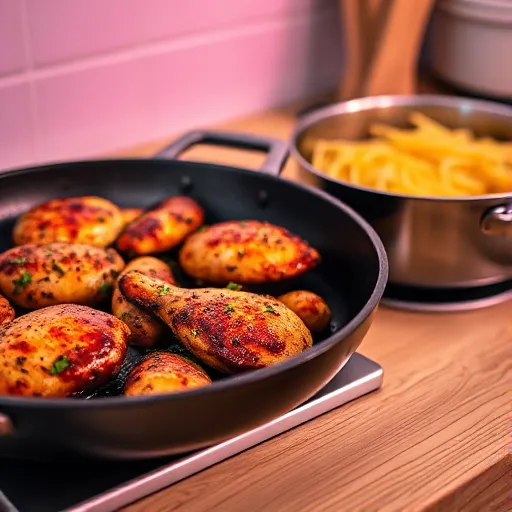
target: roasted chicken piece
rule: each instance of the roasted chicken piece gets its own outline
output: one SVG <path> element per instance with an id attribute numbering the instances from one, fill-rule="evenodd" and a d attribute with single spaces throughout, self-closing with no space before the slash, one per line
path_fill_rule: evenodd
<path id="1" fill-rule="evenodd" d="M 284 228 L 266 222 L 252 221 L 229 221 L 213 225 L 188 237 L 179 252 L 179 261 L 184 271 L 193 278 L 216 284 L 223 284 L 232 281 L 242 284 L 249 284 L 278 281 L 297 276 L 316 266 L 320 261 L 319 253 L 305 241 Z"/>
<path id="2" fill-rule="evenodd" d="M 0 326 L 7 323 L 11 321 L 15 318 L 15 313 L 14 309 L 10 304 L 8 300 L 0 294 Z"/>
<path id="3" fill-rule="evenodd" d="M 125 324 L 113 316 L 85 306 L 66 304 L 41 309 L 21 316 L 0 328 L 0 395 L 16 395 L 50 397 L 64 397 L 78 392 L 90 390 L 105 383 L 119 371 L 126 352 L 129 329 Z"/>
<path id="4" fill-rule="evenodd" d="M 292 356 L 299 354 L 312 345 L 312 337 L 310 332 L 296 314 L 274 298 L 250 293 L 215 288 L 187 289 L 171 286 L 164 281 L 148 277 L 136 271 L 131 271 L 120 278 L 119 283 L 120 290 L 127 299 L 138 306 L 159 316 L 172 330 L 180 342 L 202 362 L 224 373 L 236 373 L 268 366 L 283 361 Z"/>
<path id="5" fill-rule="evenodd" d="M 286 293 L 276 298 L 299 316 L 311 332 L 322 332 L 329 324 L 331 317 L 331 312 L 329 307 L 325 301 L 319 296 L 313 292 L 302 290 L 297 290 Z"/>
<path id="6" fill-rule="evenodd" d="M 180 356 L 166 352 L 159 351 L 151 353 L 133 368 L 126 380 L 124 394 L 129 396 L 171 393 L 190 389 L 211 384 L 211 379 L 200 367 Z"/>
<path id="7" fill-rule="evenodd" d="M 123 226 L 123 220 L 120 209 L 111 202 L 106 199 L 94 196 L 85 196 L 81 197 L 61 198 L 51 200 L 38 205 L 21 215 L 15 224 L 13 232 L 14 245 L 35 244 L 41 244 L 57 242 L 77 243 L 105 247 L 113 243 L 119 234 Z"/>
<path id="8" fill-rule="evenodd" d="M 202 208 L 191 198 L 183 196 L 177 196 L 166 199 L 153 208 L 147 211 L 128 225 L 123 231 L 117 241 L 117 248 L 125 253 L 141 255 L 164 252 L 178 245 L 188 235 L 197 229 L 203 223 L 204 215 Z"/>
<path id="9" fill-rule="evenodd" d="M 58 304 L 69 303 L 93 305 L 110 296 L 117 277 L 124 266 L 124 261 L 115 250 L 79 244 L 54 243 L 45 245 L 26 245 L 13 248 L 0 255 L 0 291 L 12 302 L 24 308 L 35 309 Z"/>
<path id="10" fill-rule="evenodd" d="M 144 210 L 143 208 L 122 208 L 121 210 L 123 229 L 129 224 L 137 218 L 141 216 L 143 214 Z"/>
<path id="11" fill-rule="evenodd" d="M 112 311 L 115 316 L 127 324 L 131 332 L 130 339 L 130 343 L 137 345 L 150 347 L 156 345 L 166 326 L 157 318 L 127 301 L 121 293 L 116 285 L 112 299 Z M 174 278 L 171 271 L 166 263 L 156 258 L 149 256 L 137 258 L 128 263 L 122 272 L 121 276 L 132 270 L 137 270 L 145 275 L 160 279 L 170 284 L 175 284 Z"/>

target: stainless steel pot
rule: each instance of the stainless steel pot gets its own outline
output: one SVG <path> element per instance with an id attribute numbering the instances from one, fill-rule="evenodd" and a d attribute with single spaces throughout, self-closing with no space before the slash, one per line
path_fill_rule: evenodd
<path id="1" fill-rule="evenodd" d="M 512 140 L 512 108 L 497 103 L 440 95 L 412 95 L 408 96 L 380 96 L 357 99 L 318 109 L 302 117 L 292 137 L 291 151 L 307 181 L 347 203 L 367 219 L 379 234 L 387 250 L 389 261 L 389 282 L 402 285 L 439 288 L 472 287 L 499 283 L 512 278 L 512 193 L 456 198 L 422 197 L 387 193 L 336 180 L 311 166 L 312 149 L 317 139 L 355 139 L 366 138 L 370 124 L 377 121 L 400 127 L 408 126 L 407 117 L 412 110 L 419 111 L 451 128 L 468 127 L 478 135 L 487 135 L 502 140 Z"/>

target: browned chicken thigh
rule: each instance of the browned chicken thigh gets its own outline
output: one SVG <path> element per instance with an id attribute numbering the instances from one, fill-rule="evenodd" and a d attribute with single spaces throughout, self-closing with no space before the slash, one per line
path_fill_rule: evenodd
<path id="1" fill-rule="evenodd" d="M 266 222 L 252 221 L 229 221 L 213 225 L 188 237 L 179 252 L 179 261 L 184 271 L 191 277 L 215 284 L 223 284 L 233 281 L 243 284 L 260 283 L 281 280 L 297 276 L 315 267 L 321 261 L 318 252 L 302 239 L 283 228 Z"/>
<path id="2" fill-rule="evenodd" d="M 118 286 L 116 285 L 112 299 L 112 311 L 115 316 L 127 324 L 131 331 L 130 342 L 135 345 L 150 347 L 156 345 L 166 327 L 162 321 L 127 301 L 121 293 Z M 121 273 L 121 276 L 132 270 L 137 270 L 147 276 L 158 278 L 170 284 L 175 284 L 174 278 L 171 271 L 166 263 L 156 258 L 149 256 L 137 258 L 128 263 Z"/>
<path id="3" fill-rule="evenodd" d="M 217 288 L 187 289 L 170 286 L 164 281 L 150 278 L 136 271 L 131 271 L 119 279 L 120 290 L 129 301 L 159 316 L 172 330 L 181 343 L 202 362 L 224 373 L 235 373 L 265 367 L 285 360 L 302 352 L 313 345 L 310 331 L 296 314 L 272 297 Z"/>
<path id="4" fill-rule="evenodd" d="M 211 384 L 211 379 L 201 368 L 191 362 L 180 356 L 166 352 L 153 352 L 147 356 L 133 368 L 126 380 L 124 394 L 130 396 L 169 393 L 181 391 Z"/>
<path id="5" fill-rule="evenodd" d="M 129 331 L 126 325 L 113 316 L 84 306 L 66 304 L 41 309 L 21 316 L 0 328 L 0 395 L 16 395 L 50 397 L 63 397 L 82 391 L 90 390 L 106 382 L 118 372 L 125 356 Z"/>
<path id="6" fill-rule="evenodd" d="M 15 318 L 15 313 L 14 309 L 11 305 L 7 299 L 0 294 L 0 326 L 7 323 L 11 321 Z"/>
<path id="7" fill-rule="evenodd" d="M 26 245 L 13 248 L 0 255 L 0 290 L 9 300 L 24 308 L 35 309 L 52 305 L 67 303 L 90 305 L 98 303 L 110 296 L 117 277 L 124 266 L 124 261 L 115 250 L 79 244 L 54 243 L 45 245 Z"/>
<path id="8" fill-rule="evenodd" d="M 110 201 L 96 196 L 76 197 L 54 199 L 36 206 L 23 214 L 18 218 L 13 231 L 13 238 L 15 245 L 34 244 L 41 244 L 57 242 L 77 243 L 105 247 L 113 243 L 122 229 L 123 221 L 120 209 Z"/>
<path id="9" fill-rule="evenodd" d="M 123 231 L 117 241 L 117 246 L 120 251 L 131 254 L 144 255 L 163 252 L 171 249 L 183 241 L 185 237 L 197 229 L 203 222 L 204 214 L 202 208 L 191 198 L 184 196 L 176 196 L 165 200 L 130 223 Z"/>

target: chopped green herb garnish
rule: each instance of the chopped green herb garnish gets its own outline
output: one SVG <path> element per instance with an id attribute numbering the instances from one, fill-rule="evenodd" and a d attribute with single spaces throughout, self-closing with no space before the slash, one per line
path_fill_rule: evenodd
<path id="1" fill-rule="evenodd" d="M 199 333 L 200 332 L 196 329 L 192 329 L 192 331 L 191 332 L 194 337 L 196 337 Z"/>
<path id="2" fill-rule="evenodd" d="M 65 273 L 63 269 L 57 264 L 55 260 L 52 260 L 52 269 L 58 273 L 60 277 L 64 276 Z"/>
<path id="3" fill-rule="evenodd" d="M 246 222 L 244 221 L 240 221 L 240 227 L 244 228 L 245 226 L 246 228 Z"/>
<path id="4" fill-rule="evenodd" d="M 32 277 L 31 273 L 25 270 L 21 273 L 21 274 L 19 279 L 12 280 L 13 285 L 14 283 L 14 288 L 13 293 L 16 294 L 20 293 L 26 286 L 32 282 Z"/>
<path id="5" fill-rule="evenodd" d="M 110 263 L 114 263 L 115 262 L 115 258 L 113 254 L 109 252 L 108 254 L 107 252 L 106 258 Z"/>
<path id="6" fill-rule="evenodd" d="M 65 370 L 70 366 L 70 362 L 66 356 L 60 356 L 53 364 L 53 365 L 50 372 L 51 375 L 57 375 L 61 373 Z"/>
<path id="7" fill-rule="evenodd" d="M 100 223 L 104 223 L 105 222 L 105 218 L 100 216 L 101 217 L 97 217 L 97 221 Z"/>
<path id="8" fill-rule="evenodd" d="M 209 228 L 205 225 L 203 225 L 199 227 L 197 231 L 198 232 L 203 232 L 207 230 Z"/>
<path id="9" fill-rule="evenodd" d="M 131 316 L 130 313 L 126 312 L 123 312 L 120 318 L 123 322 L 127 322 L 125 321 L 130 320 Z"/>
<path id="10" fill-rule="evenodd" d="M 113 288 L 113 285 L 109 283 L 103 283 L 100 288 L 100 293 L 105 294 L 109 293 Z"/>
<path id="11" fill-rule="evenodd" d="M 171 287 L 167 285 L 163 285 L 158 288 L 158 295 L 160 296 L 164 296 L 171 292 Z"/>
<path id="12" fill-rule="evenodd" d="M 264 310 L 265 313 L 272 313 L 277 315 L 278 314 L 276 310 L 274 309 L 272 305 L 267 305 Z"/>
<path id="13" fill-rule="evenodd" d="M 17 258 L 14 258 L 10 260 L 10 263 L 15 265 L 20 264 L 24 264 L 27 260 L 27 258 L 25 257 L 21 257 Z"/>
<path id="14" fill-rule="evenodd" d="M 233 291 L 239 291 L 242 287 L 242 286 L 238 284 L 233 282 L 229 282 L 226 288 Z"/>
<path id="15" fill-rule="evenodd" d="M 233 304 L 229 304 L 224 307 L 224 312 L 227 313 L 234 312 L 235 310 Z"/>

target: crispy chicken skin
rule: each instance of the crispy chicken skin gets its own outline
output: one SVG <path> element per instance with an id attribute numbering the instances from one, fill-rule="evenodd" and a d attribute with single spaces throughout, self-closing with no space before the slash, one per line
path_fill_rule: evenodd
<path id="1" fill-rule="evenodd" d="M 128 396 L 170 393 L 181 391 L 211 384 L 211 379 L 201 368 L 180 356 L 166 352 L 154 352 L 144 358 L 140 363 L 135 366 L 126 379 L 124 394 Z"/>
<path id="2" fill-rule="evenodd" d="M 78 392 L 92 389 L 106 382 L 118 372 L 125 357 L 129 330 L 125 324 L 113 316 L 84 306 L 65 304 L 50 307 L 31 312 L 16 319 L 0 328 L 0 395 L 14 395 L 48 397 L 64 397 Z"/>
<path id="3" fill-rule="evenodd" d="M 127 301 L 123 296 L 116 285 L 112 299 L 112 311 L 114 315 L 128 325 L 131 332 L 129 343 L 136 345 L 150 347 L 156 345 L 166 326 L 158 319 L 141 309 Z M 174 278 L 171 271 L 166 263 L 154 257 L 148 256 L 144 256 L 135 259 L 128 263 L 122 272 L 121 276 L 132 270 L 137 270 L 143 274 L 152 277 L 160 279 L 170 284 L 175 284 Z"/>
<path id="4" fill-rule="evenodd" d="M 7 323 L 11 321 L 15 318 L 15 312 L 13 308 L 10 304 L 7 299 L 0 294 L 0 326 Z"/>
<path id="5" fill-rule="evenodd" d="M 124 266 L 124 261 L 114 249 L 106 249 L 87 245 L 58 243 L 42 245 L 26 245 L 13 248 L 0 255 L 0 291 L 12 302 L 24 308 L 35 309 L 58 304 L 69 303 L 93 305 L 110 296 L 117 277 Z"/>
<path id="6" fill-rule="evenodd" d="M 142 208 L 122 208 L 121 210 L 123 229 L 129 224 L 144 213 L 144 209 Z"/>
<path id="7" fill-rule="evenodd" d="M 292 356 L 299 354 L 312 345 L 312 337 L 310 332 L 296 314 L 274 298 L 250 293 L 215 288 L 187 289 L 170 286 L 163 281 L 145 276 L 137 271 L 131 271 L 119 279 L 120 290 L 129 301 L 159 316 L 172 330 L 181 343 L 202 362 L 224 373 L 236 373 L 268 366 L 283 361 Z"/>
<path id="8" fill-rule="evenodd" d="M 58 242 L 77 243 L 105 247 L 113 243 L 121 231 L 123 224 L 123 220 L 120 209 L 110 201 L 96 196 L 76 197 L 54 199 L 38 205 L 21 215 L 16 221 L 13 232 L 13 240 L 15 245 L 40 244 Z"/>
<path id="9" fill-rule="evenodd" d="M 161 202 L 154 208 L 145 212 L 142 216 L 138 217 L 125 228 L 117 240 L 117 247 L 120 251 L 131 254 L 142 255 L 167 251 L 182 242 L 185 237 L 197 229 L 203 223 L 204 213 L 202 209 L 193 199 L 183 196 L 175 196 Z"/>
<path id="10" fill-rule="evenodd" d="M 184 271 L 191 277 L 215 284 L 224 284 L 231 281 L 243 284 L 251 284 L 275 281 L 291 278 L 303 273 L 316 266 L 320 261 L 319 253 L 305 241 L 285 229 L 266 222 L 254 221 L 229 221 L 213 225 L 188 237 L 179 252 L 179 261 Z"/>
<path id="11" fill-rule="evenodd" d="M 329 307 L 325 301 L 319 296 L 313 292 L 302 290 L 297 290 L 286 293 L 276 298 L 299 316 L 311 332 L 322 332 L 329 324 L 331 317 L 331 312 Z"/>

